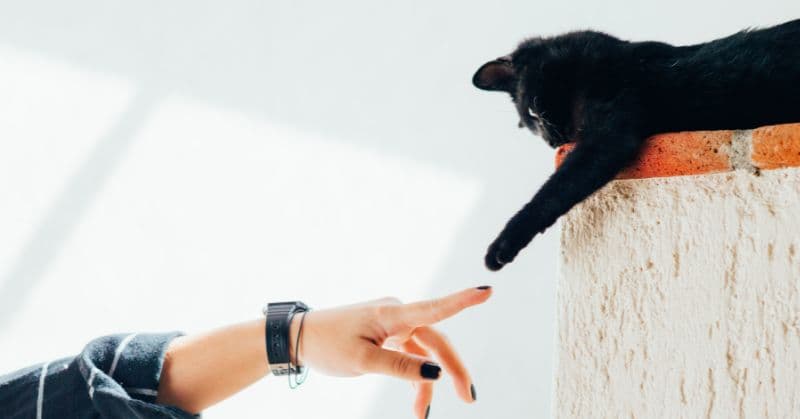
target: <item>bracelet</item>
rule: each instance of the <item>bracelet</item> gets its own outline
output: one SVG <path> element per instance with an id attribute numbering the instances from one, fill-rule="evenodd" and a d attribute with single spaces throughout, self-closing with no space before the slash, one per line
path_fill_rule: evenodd
<path id="1" fill-rule="evenodd" d="M 292 368 L 293 363 L 290 358 L 290 365 L 288 377 L 289 381 L 289 387 L 292 389 L 296 389 L 306 381 L 308 376 L 309 370 L 307 367 L 296 365 Z M 310 308 L 305 311 L 301 312 L 302 317 L 300 320 L 300 324 L 298 330 L 294 349 L 295 351 L 294 361 L 299 363 L 299 352 L 301 337 L 305 320 Z M 300 371 L 300 374 L 299 374 L 295 371 Z M 294 315 L 292 317 L 293 320 Z"/>

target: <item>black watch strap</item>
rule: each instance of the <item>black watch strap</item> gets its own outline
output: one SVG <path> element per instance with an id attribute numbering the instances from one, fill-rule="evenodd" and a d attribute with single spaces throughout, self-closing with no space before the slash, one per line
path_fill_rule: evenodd
<path id="1" fill-rule="evenodd" d="M 262 310 L 266 317 L 265 335 L 267 358 L 270 369 L 273 375 L 279 376 L 291 374 L 302 374 L 302 367 L 298 366 L 292 365 L 291 361 L 290 346 L 290 334 L 291 320 L 297 313 L 308 311 L 308 307 L 302 302 L 297 301 L 293 302 L 286 302 L 270 303 Z"/>

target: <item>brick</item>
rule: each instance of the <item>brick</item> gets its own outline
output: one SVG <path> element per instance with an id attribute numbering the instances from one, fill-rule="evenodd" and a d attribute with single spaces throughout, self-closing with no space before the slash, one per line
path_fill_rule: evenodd
<path id="1" fill-rule="evenodd" d="M 730 164 L 729 152 L 734 131 L 699 131 L 697 132 L 687 132 L 663 134 L 652 137 L 646 142 L 637 160 L 619 175 L 620 179 L 663 177 L 699 174 L 727 171 L 731 169 Z"/>
<path id="2" fill-rule="evenodd" d="M 753 131 L 752 146 L 752 163 L 757 167 L 761 169 L 773 169 L 785 167 L 795 167 L 800 166 L 800 124 L 786 124 L 784 125 L 771 126 L 759 128 Z"/>
<path id="3" fill-rule="evenodd" d="M 719 172 L 731 170 L 729 153 L 733 135 L 733 131 L 697 131 L 662 134 L 654 136 L 648 139 L 643 147 L 638 158 L 627 168 L 619 174 L 618 179 L 628 179 L 676 176 Z M 558 149 L 556 155 L 556 166 L 560 165 L 568 153 L 574 149 L 574 144 L 567 144 Z"/>
<path id="4" fill-rule="evenodd" d="M 575 147 L 575 143 L 568 143 L 561 146 L 556 150 L 555 159 L 555 164 L 556 168 L 560 167 L 566 157 Z"/>

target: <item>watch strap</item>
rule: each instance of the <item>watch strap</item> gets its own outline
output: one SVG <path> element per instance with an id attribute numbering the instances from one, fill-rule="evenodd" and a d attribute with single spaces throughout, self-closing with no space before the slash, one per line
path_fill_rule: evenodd
<path id="1" fill-rule="evenodd" d="M 291 361 L 290 346 L 290 334 L 291 322 L 295 314 L 301 312 L 308 311 L 308 307 L 302 302 L 297 301 L 293 302 L 281 302 L 268 304 L 263 310 L 266 317 L 265 334 L 267 358 L 270 369 L 273 375 L 277 376 L 302 373 L 302 367 L 293 365 Z"/>

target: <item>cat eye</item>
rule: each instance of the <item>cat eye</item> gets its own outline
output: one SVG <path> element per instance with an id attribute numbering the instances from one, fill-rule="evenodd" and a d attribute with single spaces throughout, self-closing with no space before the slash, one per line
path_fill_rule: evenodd
<path id="1" fill-rule="evenodd" d="M 535 119 L 539 119 L 539 114 L 535 112 L 532 108 L 529 107 L 528 109 L 528 113 L 531 117 Z"/>

